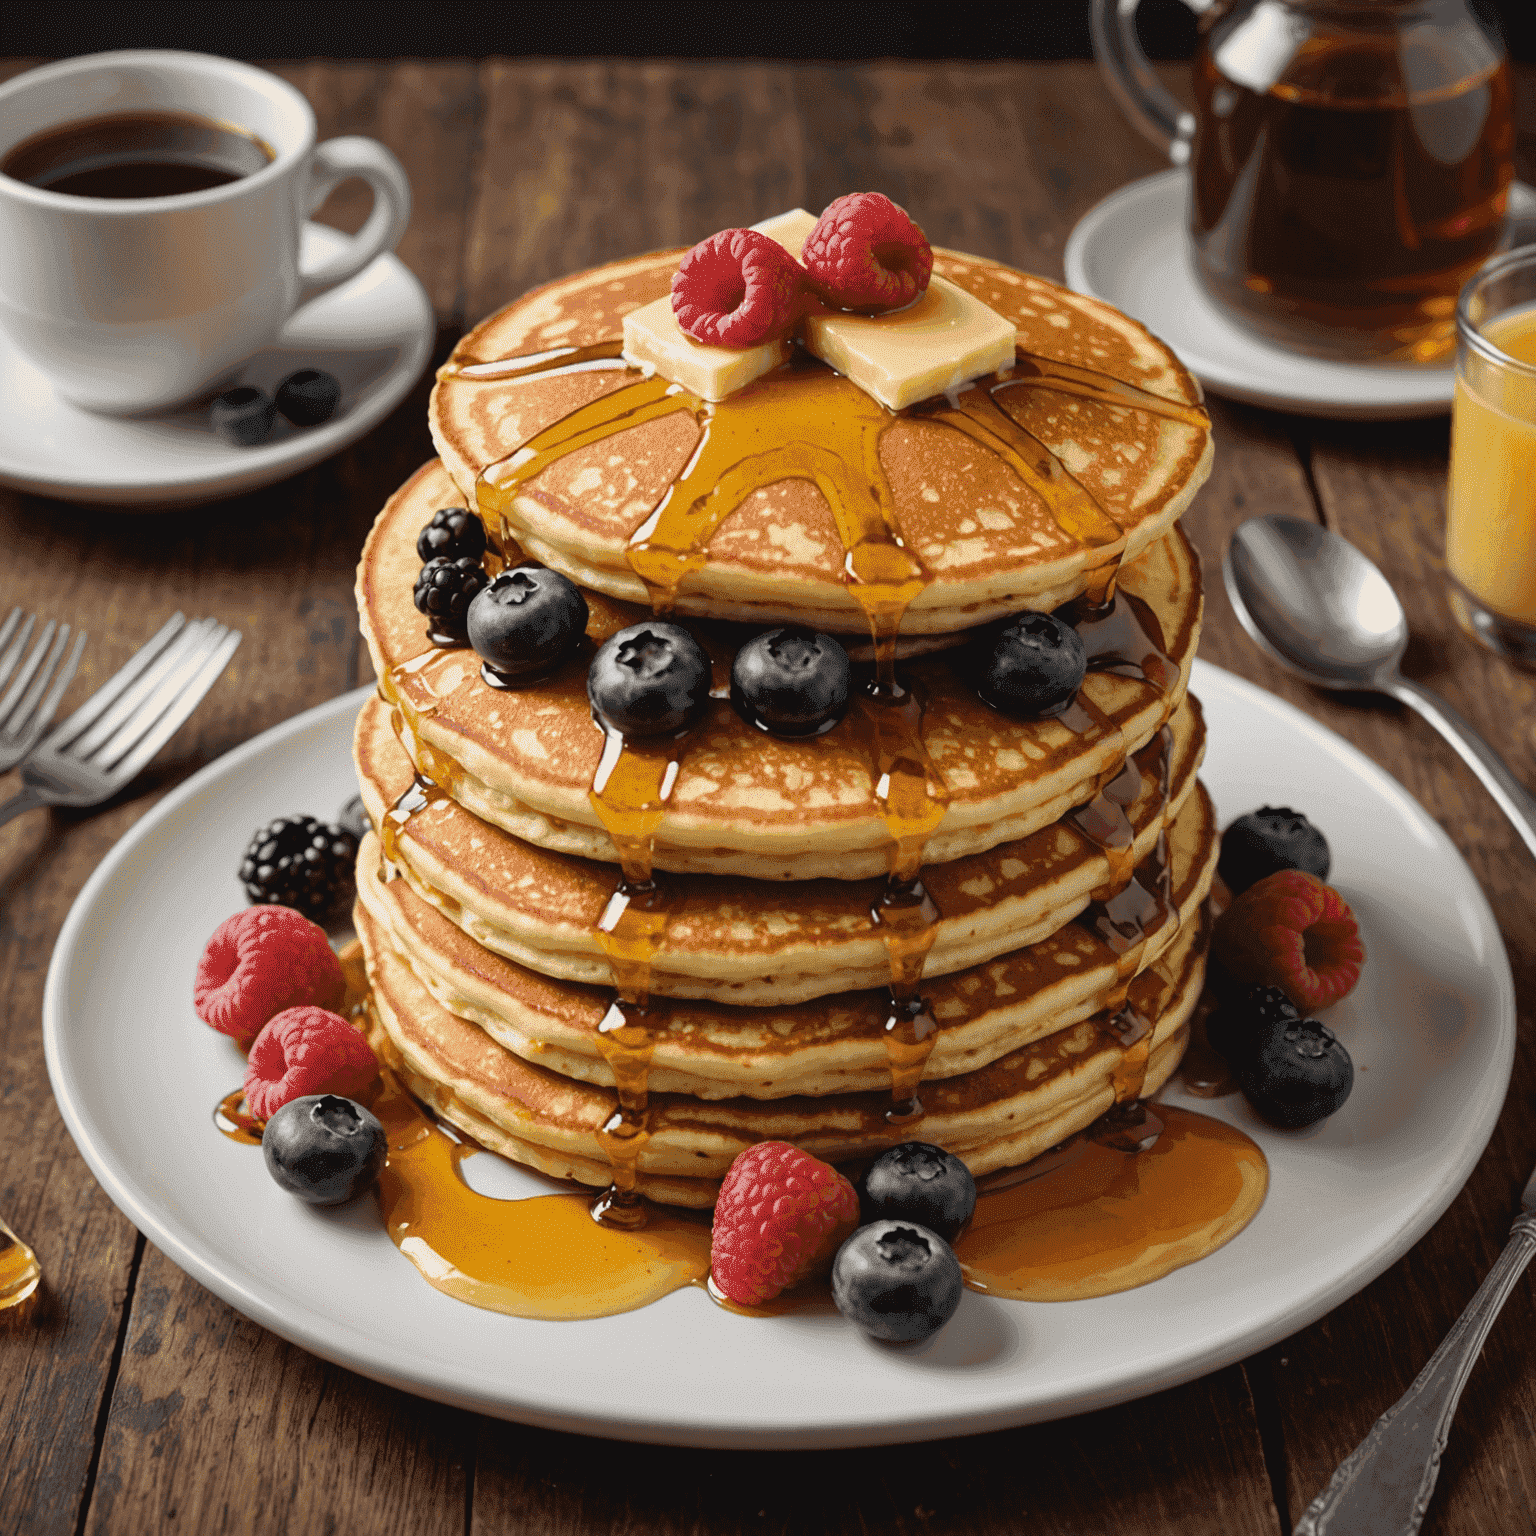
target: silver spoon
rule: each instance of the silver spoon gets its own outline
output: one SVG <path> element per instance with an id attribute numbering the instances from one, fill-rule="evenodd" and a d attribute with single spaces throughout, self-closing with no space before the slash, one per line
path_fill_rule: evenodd
<path id="1" fill-rule="evenodd" d="M 1406 617 L 1398 597 L 1378 568 L 1352 545 L 1318 524 L 1281 515 L 1250 519 L 1233 532 L 1224 559 L 1225 585 L 1239 619 L 1254 641 L 1287 667 L 1321 687 L 1384 693 L 1414 708 L 1452 744 L 1502 808 L 1536 856 L 1536 802 L 1477 731 L 1435 694 L 1402 676 L 1398 665 L 1408 642 Z M 1459 1396 L 1490 1328 L 1518 1277 L 1536 1252 L 1536 1177 L 1534 1173 L 1522 1196 L 1522 1212 L 1500 1257 L 1452 1329 L 1406 1393 L 1380 1419 L 1304 1513 L 1292 1536 L 1414 1536 L 1429 1504 Z"/>
<path id="2" fill-rule="evenodd" d="M 1239 620 L 1254 642 L 1290 669 L 1321 688 L 1384 693 L 1413 708 L 1453 746 L 1505 813 L 1532 854 L 1536 857 L 1536 802 L 1489 743 L 1461 715 L 1436 694 L 1402 675 L 1398 667 L 1409 637 L 1402 603 L 1380 570 L 1354 546 L 1319 524 L 1281 514 L 1250 519 L 1233 531 L 1223 563 L 1226 588 Z"/>

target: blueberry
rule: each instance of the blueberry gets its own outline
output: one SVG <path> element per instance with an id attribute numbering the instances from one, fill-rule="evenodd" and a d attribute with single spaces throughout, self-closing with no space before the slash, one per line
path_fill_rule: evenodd
<path id="1" fill-rule="evenodd" d="M 210 406 L 210 419 L 215 432 L 226 441 L 239 446 L 253 446 L 268 440 L 273 424 L 275 411 L 274 402 L 259 389 L 249 386 L 239 386 L 217 396 Z"/>
<path id="2" fill-rule="evenodd" d="M 369 1110 L 349 1099 L 327 1094 L 303 1096 L 285 1103 L 267 1122 L 262 1138 L 262 1150 L 269 1173 L 282 1188 L 314 1205 L 334 1205 L 349 1200 L 375 1182 L 386 1161 L 387 1139 L 381 1123 Z"/>
<path id="3" fill-rule="evenodd" d="M 539 565 L 523 565 L 503 572 L 473 598 L 466 617 L 469 642 L 489 667 L 506 680 L 530 679 L 548 673 L 571 653 L 586 631 L 589 606 L 579 589 L 565 576 Z"/>
<path id="4" fill-rule="evenodd" d="M 1325 881 L 1330 869 L 1330 853 L 1324 836 L 1301 814 L 1288 808 L 1266 807 L 1238 818 L 1223 833 L 1218 873 L 1234 895 L 1240 894 L 1258 881 L 1281 870 L 1299 869 Z"/>
<path id="5" fill-rule="evenodd" d="M 963 1287 L 961 1268 L 948 1244 L 934 1232 L 916 1223 L 882 1219 L 859 1228 L 844 1242 L 834 1259 L 831 1284 L 834 1301 L 841 1313 L 871 1336 L 889 1341 L 908 1342 L 929 1338 L 945 1324 L 957 1309 Z"/>
<path id="6" fill-rule="evenodd" d="M 1302 1020 L 1300 1012 L 1281 989 L 1263 985 L 1251 985 L 1232 994 L 1206 1019 L 1206 1033 L 1209 1044 L 1236 1070 L 1252 1058 L 1260 1043 L 1276 1023 Z"/>
<path id="7" fill-rule="evenodd" d="M 278 386 L 275 399 L 275 409 L 297 427 L 309 427 L 323 423 L 331 417 L 341 397 L 341 384 L 330 374 L 316 369 L 302 369 L 288 376 Z"/>
<path id="8" fill-rule="evenodd" d="M 973 1214 L 977 1190 L 970 1171 L 962 1160 L 940 1147 L 920 1142 L 908 1142 L 888 1149 L 869 1167 L 860 1185 L 861 1209 L 866 1222 L 884 1218 L 916 1222 L 952 1243 Z"/>
<path id="9" fill-rule="evenodd" d="M 592 661 L 588 679 L 589 701 L 602 720 L 626 736 L 641 737 L 674 733 L 698 722 L 708 705 L 712 669 L 705 651 L 687 630 L 667 622 L 647 622 L 624 628 L 603 644 Z"/>
<path id="10" fill-rule="evenodd" d="M 438 508 L 419 534 L 416 547 L 419 558 L 425 563 L 435 558 L 482 560 L 487 546 L 484 526 L 479 517 L 464 507 Z"/>
<path id="11" fill-rule="evenodd" d="M 1260 1038 L 1254 1057 L 1239 1068 L 1238 1081 L 1251 1106 L 1264 1118 L 1279 1127 L 1301 1128 L 1334 1114 L 1348 1098 L 1353 1082 L 1353 1067 L 1348 1052 L 1327 1027 L 1315 1020 L 1275 1018 Z"/>
<path id="12" fill-rule="evenodd" d="M 734 707 L 746 722 L 764 731 L 784 737 L 812 737 L 832 728 L 847 713 L 850 685 L 850 664 L 846 650 L 833 636 L 796 626 L 774 629 L 754 637 L 738 650 L 732 667 L 731 697 Z"/>
<path id="13" fill-rule="evenodd" d="M 1086 647 L 1075 629 L 1052 614 L 1026 611 L 1006 623 L 993 637 L 991 648 L 981 654 L 977 691 L 984 700 L 1004 714 L 1029 720 L 1059 713 L 1075 696 L 1087 671 Z"/>
<path id="14" fill-rule="evenodd" d="M 467 557 L 458 559 L 434 558 L 423 565 L 414 585 L 413 598 L 416 608 L 431 620 L 430 636 L 436 641 L 449 644 L 465 639 L 467 614 L 471 601 L 487 584 L 486 574 L 478 561 Z"/>

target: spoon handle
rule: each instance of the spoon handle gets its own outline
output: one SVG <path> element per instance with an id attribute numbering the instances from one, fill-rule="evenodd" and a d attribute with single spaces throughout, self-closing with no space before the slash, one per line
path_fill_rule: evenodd
<path id="1" fill-rule="evenodd" d="M 1516 778 L 1502 758 L 1474 727 L 1438 695 L 1402 676 L 1393 678 L 1386 691 L 1415 710 L 1449 742 L 1480 780 L 1512 823 L 1530 852 L 1536 857 L 1536 800 Z"/>
<path id="2" fill-rule="evenodd" d="M 1463 1388 L 1496 1316 L 1536 1250 L 1536 1215 L 1526 1213 L 1516 1220 L 1505 1248 L 1469 1304 L 1409 1389 L 1383 1414 L 1353 1453 L 1341 1463 L 1327 1486 L 1307 1508 L 1292 1536 L 1412 1536 L 1419 1530 L 1433 1492 L 1451 1423 Z"/>

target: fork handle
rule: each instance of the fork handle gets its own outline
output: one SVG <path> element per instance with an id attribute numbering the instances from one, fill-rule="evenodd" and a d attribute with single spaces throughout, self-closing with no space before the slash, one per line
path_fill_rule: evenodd
<path id="1" fill-rule="evenodd" d="M 27 786 L 11 799 L 0 805 L 0 827 L 17 816 L 32 809 L 42 807 L 48 803 L 33 787 Z"/>
<path id="2" fill-rule="evenodd" d="M 1468 1305 L 1409 1389 L 1384 1413 L 1354 1452 L 1340 1465 L 1326 1489 L 1311 1503 L 1292 1536 L 1411 1536 L 1419 1530 L 1435 1486 L 1452 1419 L 1463 1388 L 1491 1326 L 1516 1281 L 1536 1253 L 1536 1215 L 1526 1213 L 1515 1221 L 1505 1248 Z"/>

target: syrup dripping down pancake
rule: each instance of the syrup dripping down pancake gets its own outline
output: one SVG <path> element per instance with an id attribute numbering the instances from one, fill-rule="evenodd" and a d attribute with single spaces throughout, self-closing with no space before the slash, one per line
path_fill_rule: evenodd
<path id="1" fill-rule="evenodd" d="M 615 1112 L 614 1091 L 575 1081 L 521 1059 L 477 1026 L 444 1010 L 391 947 L 386 933 L 361 906 L 355 913 L 372 991 L 369 1038 L 380 1058 L 397 1071 L 413 1094 L 482 1145 L 542 1171 L 602 1188 L 612 1175 L 596 1134 Z M 954 1150 L 977 1175 L 1026 1161 L 1090 1124 L 1117 1100 L 1117 1078 L 1129 1053 L 1101 1017 L 1071 1025 L 968 1074 L 924 1086 L 923 1138 Z M 637 1157 L 639 1192 L 665 1203 L 709 1207 L 731 1160 L 745 1147 L 762 1139 L 786 1139 L 831 1162 L 869 1158 L 900 1137 L 884 1117 L 889 1095 L 873 1093 L 773 1100 L 705 1100 L 653 1092 L 647 1116 L 649 1134 Z M 1204 929 L 1149 985 L 1144 1002 L 1150 1029 L 1136 1083 L 1145 1095 L 1156 1091 L 1177 1066 L 1204 975 Z"/>
<path id="2" fill-rule="evenodd" d="M 878 464 L 896 529 L 929 578 L 903 615 L 902 634 L 955 633 L 1024 607 L 1053 608 L 1085 592 L 1108 559 L 1133 558 L 1173 525 L 1209 472 L 1212 440 L 1194 381 L 1162 343 L 1115 309 L 1034 277 L 960 253 L 936 251 L 935 270 L 978 296 L 1017 327 L 1020 363 L 987 382 L 991 426 L 1019 441 L 1030 463 L 998 451 L 996 431 L 968 434 L 923 405 L 879 423 Z M 641 374 L 584 352 L 621 341 L 623 314 L 667 293 L 682 250 L 639 257 L 556 281 L 514 302 L 467 335 L 439 376 L 428 414 L 436 446 L 466 504 L 477 506 L 477 484 L 484 476 L 495 535 L 501 523 L 523 550 L 589 588 L 638 603 L 653 595 L 627 559 L 631 539 L 690 464 L 711 422 L 730 423 L 744 441 L 758 433 L 755 414 L 764 405 L 760 450 L 795 459 L 806 440 L 850 458 L 855 435 L 844 427 L 865 413 L 868 400 L 851 382 L 808 380 L 804 358 L 715 407 L 692 412 L 659 399 L 639 425 L 623 424 Z M 675 595 L 677 611 L 698 616 L 807 624 L 862 636 L 867 619 L 843 579 L 845 547 L 832 507 L 813 480 L 764 468 L 763 479 L 707 537 Z M 534 438 L 583 411 L 602 417 L 610 395 L 612 423 L 521 485 L 493 494 L 497 471 Z M 1044 389 L 1031 357 L 1048 360 L 1097 383 L 1102 399 L 1059 385 Z M 1103 531 L 1086 539 L 1063 511 L 1062 495 L 1091 507 Z M 495 363 L 556 354 L 547 371 L 499 378 Z M 801 421 L 785 391 L 811 389 Z M 1150 409 L 1125 403 L 1139 393 L 1160 403 Z M 513 361 L 499 372 L 543 365 Z"/>
<path id="3" fill-rule="evenodd" d="M 585 690 L 589 648 L 547 678 L 518 690 L 486 686 L 473 651 L 430 647 L 410 593 L 420 563 L 414 543 L 435 509 L 459 500 L 442 467 L 428 464 L 389 501 L 369 537 L 359 570 L 358 595 L 363 630 L 383 693 L 402 710 L 405 745 L 425 774 L 484 820 L 554 852 L 611 861 L 618 856 L 588 797 L 604 740 L 593 726 Z M 1177 528 L 1121 570 L 1121 590 L 1150 610 L 1149 625 L 1174 674 L 1164 688 L 1135 675 L 1091 670 L 1081 692 L 1095 723 L 1084 731 L 1057 720 L 1017 721 L 988 708 L 972 691 L 969 661 L 957 653 L 906 662 L 901 669 L 924 693 L 923 741 L 946 783 L 950 804 L 926 848 L 931 863 L 957 858 L 1036 831 L 1091 797 L 1098 782 L 1152 737 L 1183 697 L 1198 638 L 1203 599 L 1198 559 Z M 659 870 L 768 879 L 870 878 L 888 870 L 889 834 L 879 807 L 856 712 L 824 736 L 797 742 L 771 738 L 745 724 L 725 698 L 716 698 L 705 721 L 684 742 L 679 777 L 654 838 L 653 863 Z M 589 593 L 592 643 L 645 616 L 635 609 Z M 739 631 L 702 628 L 698 630 L 716 658 L 717 692 L 724 691 Z"/>
<path id="4" fill-rule="evenodd" d="M 550 977 L 610 986 L 614 976 L 596 932 L 616 883 L 613 866 L 549 852 L 481 821 L 445 794 L 422 794 L 382 702 L 373 698 L 361 710 L 353 747 L 365 808 L 384 838 L 387 856 L 418 890 L 487 948 Z M 659 996 L 700 997 L 748 1005 L 786 1002 L 886 984 L 891 970 L 885 940 L 869 915 L 886 887 L 880 880 L 770 882 L 709 875 L 674 875 L 664 882 L 669 917 L 651 965 L 650 990 Z M 1122 888 L 1194 789 L 1205 734 L 1195 701 L 1188 699 L 1171 723 L 1168 747 L 1158 738 L 1139 755 L 1138 791 L 1124 810 L 1131 845 L 1114 856 L 1067 820 L 969 857 L 925 867 L 922 877 L 940 913 L 924 974 L 937 977 L 1045 938 L 1083 911 L 1096 892 Z"/>
<path id="5" fill-rule="evenodd" d="M 693 1000 L 667 1004 L 654 1030 L 648 1077 L 651 1090 L 708 1098 L 808 1096 L 887 1089 L 891 1071 L 882 1031 L 890 1008 L 883 990 L 820 997 L 800 1004 L 746 1008 Z M 494 1040 L 525 1059 L 567 1077 L 611 1088 L 614 1074 L 595 1041 L 612 999 L 607 989 L 554 980 L 488 951 L 414 891 L 408 880 L 382 878 L 377 839 L 365 839 L 358 860 L 358 899 L 385 940 L 444 1009 L 481 1026 Z M 1117 983 L 1116 955 L 1083 925 L 1071 922 L 1046 939 L 976 967 L 925 981 L 923 991 L 939 1029 L 923 1081 L 968 1073 L 1023 1045 L 1105 1010 Z M 1170 896 L 1180 921 L 1152 935 L 1137 963 L 1144 969 L 1193 941 L 1214 871 L 1217 844 L 1210 804 L 1203 794 L 1190 800 L 1169 835 Z"/>

